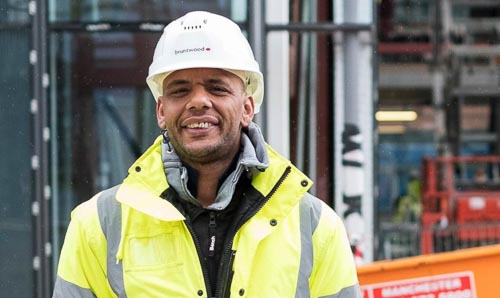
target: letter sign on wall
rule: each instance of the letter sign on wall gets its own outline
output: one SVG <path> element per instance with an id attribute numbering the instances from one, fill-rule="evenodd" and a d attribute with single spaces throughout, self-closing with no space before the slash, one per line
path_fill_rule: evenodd
<path id="1" fill-rule="evenodd" d="M 437 275 L 412 279 L 408 279 L 362 286 L 364 298 L 477 298 L 473 273 L 469 271 L 449 274 Z"/>

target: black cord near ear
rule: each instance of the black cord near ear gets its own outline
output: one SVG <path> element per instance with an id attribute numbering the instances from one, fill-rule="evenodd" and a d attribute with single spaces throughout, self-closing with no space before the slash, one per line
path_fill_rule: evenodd
<path id="1" fill-rule="evenodd" d="M 165 144 L 170 141 L 170 140 L 168 136 L 167 131 L 166 129 L 161 129 L 161 134 L 163 138 L 163 143 L 165 143 Z"/>
<path id="2" fill-rule="evenodd" d="M 161 132 L 163 139 L 163 143 L 167 145 L 168 149 L 167 151 L 168 153 L 172 153 L 173 151 L 170 141 L 170 139 L 168 135 L 168 133 L 166 129 L 162 129 Z"/>

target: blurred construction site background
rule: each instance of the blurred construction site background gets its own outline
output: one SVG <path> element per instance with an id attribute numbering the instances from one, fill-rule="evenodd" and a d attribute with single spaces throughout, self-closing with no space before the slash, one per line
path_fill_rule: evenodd
<path id="1" fill-rule="evenodd" d="M 271 145 L 291 160 L 315 181 L 313 192 L 335 209 L 345 222 L 357 263 L 362 266 L 383 260 L 393 260 L 500 244 L 500 2 L 496 0 L 213 0 L 159 1 L 149 0 L 0 0 L 0 74 L 1 164 L 0 179 L 0 297 L 50 297 L 59 253 L 72 209 L 97 192 L 120 182 L 132 162 L 159 133 L 155 119 L 155 103 L 144 81 L 155 44 L 166 24 L 190 10 L 206 10 L 228 16 L 238 23 L 247 35 L 266 78 L 266 92 L 263 109 L 256 119 Z M 471 282 L 470 273 L 459 273 L 450 284 Z M 385 297 L 399 297 L 393 288 Z"/>

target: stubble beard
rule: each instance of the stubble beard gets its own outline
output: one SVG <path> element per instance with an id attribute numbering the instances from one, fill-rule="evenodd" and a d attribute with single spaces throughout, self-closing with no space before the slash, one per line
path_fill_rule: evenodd
<path id="1" fill-rule="evenodd" d="M 202 148 L 191 148 L 181 143 L 174 139 L 171 140 L 173 146 L 177 154 L 182 161 L 187 163 L 193 167 L 210 165 L 219 162 L 224 161 L 228 159 L 232 160 L 234 153 L 236 145 L 232 142 L 235 142 L 239 139 L 231 141 L 231 137 L 228 135 L 224 135 L 222 139 L 215 143 L 207 145 Z"/>

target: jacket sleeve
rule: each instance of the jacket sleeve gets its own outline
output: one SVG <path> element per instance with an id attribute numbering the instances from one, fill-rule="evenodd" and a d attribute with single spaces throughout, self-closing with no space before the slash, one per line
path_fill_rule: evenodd
<path id="1" fill-rule="evenodd" d="M 65 238 L 59 261 L 57 277 L 53 293 L 53 297 L 117 297 L 110 289 L 106 276 L 106 240 L 101 228 L 97 212 L 97 195 L 95 197 L 75 208 L 71 215 L 71 220 Z"/>
<path id="2" fill-rule="evenodd" d="M 355 298 L 362 297 L 357 277 L 356 269 L 350 246 L 344 226 L 341 220 L 338 216 L 332 209 L 322 202 L 322 206 L 320 218 L 316 229 L 313 234 L 314 256 L 314 262 L 310 280 L 311 297 L 344 297 Z"/>

